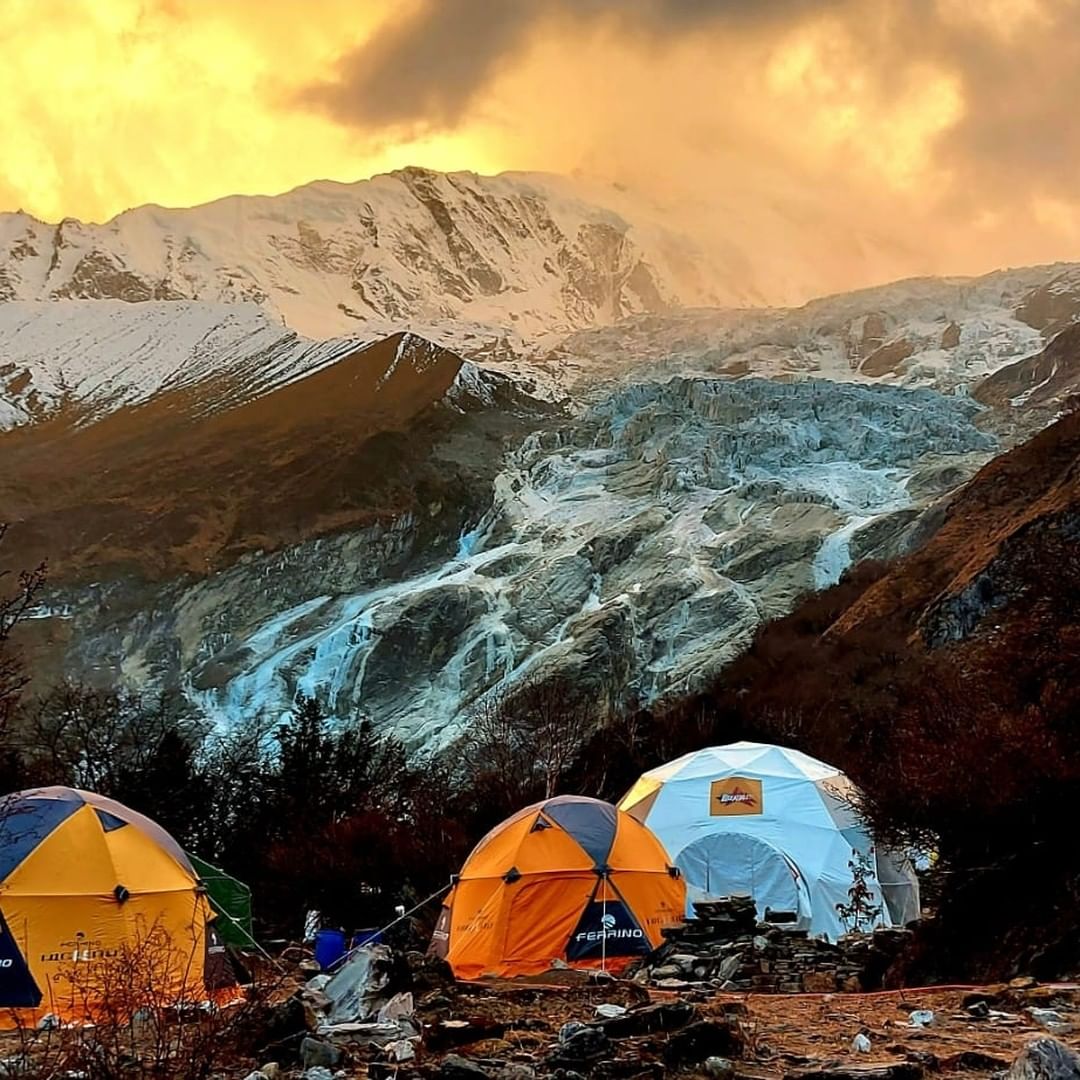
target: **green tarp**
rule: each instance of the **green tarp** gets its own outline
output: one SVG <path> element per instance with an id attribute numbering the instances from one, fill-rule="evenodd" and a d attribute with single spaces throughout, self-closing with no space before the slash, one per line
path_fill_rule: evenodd
<path id="1" fill-rule="evenodd" d="M 206 887 L 211 906 L 220 915 L 214 924 L 222 941 L 228 945 L 247 946 L 253 943 L 252 907 L 251 890 L 247 885 L 188 852 L 189 859 Z"/>

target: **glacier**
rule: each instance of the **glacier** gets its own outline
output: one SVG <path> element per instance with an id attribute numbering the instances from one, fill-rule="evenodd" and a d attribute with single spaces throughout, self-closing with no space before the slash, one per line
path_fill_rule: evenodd
<path id="1" fill-rule="evenodd" d="M 848 564 L 851 535 L 871 521 L 918 504 L 906 487 L 912 476 L 947 462 L 971 472 L 994 451 L 995 439 L 975 426 L 980 408 L 967 398 L 922 391 L 813 381 L 674 379 L 626 386 L 593 402 L 572 424 L 528 436 L 495 479 L 491 506 L 481 520 L 463 532 L 446 560 L 423 571 L 350 594 L 316 594 L 241 634 L 230 634 L 219 651 L 203 659 L 217 674 L 216 686 L 199 688 L 198 670 L 189 671 L 188 692 L 198 706 L 224 728 L 253 716 L 284 717 L 299 694 L 316 695 L 338 716 L 365 715 L 415 749 L 441 746 L 455 738 L 484 698 L 533 678 L 568 678 L 588 688 L 598 702 L 629 696 L 648 701 L 701 685 L 744 647 L 762 621 L 787 611 L 802 592 L 834 583 Z"/>

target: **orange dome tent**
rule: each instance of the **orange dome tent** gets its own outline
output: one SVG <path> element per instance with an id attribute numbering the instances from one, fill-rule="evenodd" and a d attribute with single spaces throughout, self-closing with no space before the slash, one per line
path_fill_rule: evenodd
<path id="1" fill-rule="evenodd" d="M 432 942 L 432 951 L 448 960 L 457 978 L 509 977 L 542 973 L 557 959 L 576 967 L 618 970 L 662 942 L 661 929 L 683 919 L 685 888 L 658 840 L 646 827 L 608 803 L 584 797 L 560 796 L 526 807 L 487 834 L 471 853 L 444 904 Z"/>
<path id="2" fill-rule="evenodd" d="M 62 1020 L 117 1019 L 141 1007 L 207 1000 L 211 990 L 232 982 L 224 952 L 218 946 L 210 924 L 214 916 L 193 867 L 176 841 L 156 823 L 112 800 L 63 786 L 19 792 L 0 799 L 0 1028 L 36 1021 L 50 1013 Z M 152 992 L 153 1000 L 125 1000 Z"/>

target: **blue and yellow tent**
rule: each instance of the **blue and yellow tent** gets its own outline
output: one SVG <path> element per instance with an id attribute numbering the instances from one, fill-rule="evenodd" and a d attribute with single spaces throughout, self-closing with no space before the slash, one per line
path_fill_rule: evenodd
<path id="1" fill-rule="evenodd" d="M 112 800 L 72 788 L 51 787 L 21 792 L 0 799 L 0 1028 L 52 1014 L 63 1020 L 92 1019 L 120 984 L 134 985 L 141 970 L 153 971 L 155 1003 L 206 1000 L 226 960 L 210 925 L 214 916 L 195 869 L 177 842 L 156 823 Z M 111 999 L 106 1006 L 115 1011 L 118 1003 Z M 133 1010 L 148 1002 L 131 1001 Z"/>

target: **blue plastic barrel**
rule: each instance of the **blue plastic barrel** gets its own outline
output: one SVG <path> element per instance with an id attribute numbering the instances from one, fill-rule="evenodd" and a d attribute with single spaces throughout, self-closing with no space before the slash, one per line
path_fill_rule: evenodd
<path id="1" fill-rule="evenodd" d="M 316 932 L 314 942 L 314 957 L 324 972 L 335 964 L 344 956 L 346 938 L 343 931 L 335 929 L 321 929 Z"/>
<path id="2" fill-rule="evenodd" d="M 377 944 L 382 942 L 382 936 L 378 928 L 370 928 L 368 929 L 359 930 L 354 933 L 351 945 L 352 948 L 357 948 L 366 944 Z"/>

